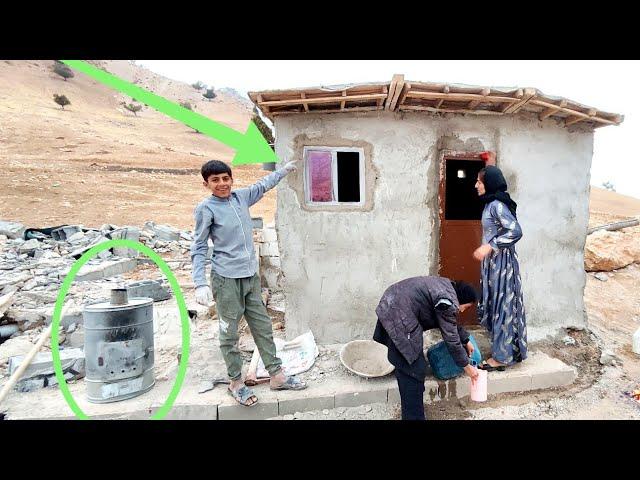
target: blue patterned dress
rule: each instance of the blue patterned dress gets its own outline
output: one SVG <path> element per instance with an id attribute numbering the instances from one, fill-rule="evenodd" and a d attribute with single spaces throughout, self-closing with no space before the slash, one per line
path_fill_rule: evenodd
<path id="1" fill-rule="evenodd" d="M 478 314 L 480 322 L 490 333 L 492 342 L 492 357 L 498 362 L 509 365 L 524 360 L 527 356 L 527 340 L 525 314 L 518 258 L 514 245 L 522 236 L 521 226 L 506 205 L 500 201 L 494 200 L 485 206 L 482 216 L 483 236 L 483 243 L 488 243 L 494 250 L 483 259 L 481 269 L 481 281 L 482 297 L 478 305 Z"/>

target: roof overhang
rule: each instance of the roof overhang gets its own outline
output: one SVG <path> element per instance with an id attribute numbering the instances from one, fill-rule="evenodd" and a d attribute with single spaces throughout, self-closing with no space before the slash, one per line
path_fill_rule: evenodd
<path id="1" fill-rule="evenodd" d="M 390 82 L 384 82 L 253 92 L 249 92 L 250 100 L 270 119 L 280 115 L 316 113 L 328 113 L 371 111 L 414 111 L 482 115 L 508 115 L 524 112 L 534 113 L 541 120 L 552 118 L 559 120 L 565 126 L 580 124 L 595 128 L 608 125 L 619 125 L 625 118 L 619 114 L 602 111 L 565 98 L 549 96 L 534 88 L 511 88 L 405 81 L 403 75 L 394 75 Z"/>

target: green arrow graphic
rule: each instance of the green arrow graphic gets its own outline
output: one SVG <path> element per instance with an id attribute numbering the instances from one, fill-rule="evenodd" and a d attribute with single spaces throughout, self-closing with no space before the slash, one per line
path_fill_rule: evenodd
<path id="1" fill-rule="evenodd" d="M 236 150 L 236 154 L 232 162 L 234 166 L 243 164 L 279 162 L 278 158 L 253 122 L 249 124 L 247 131 L 243 134 L 172 102 L 135 85 L 129 83 L 111 74 L 97 68 L 82 60 L 60 60 L 65 64 L 91 77 L 96 80 L 129 96 L 140 102 L 148 105 L 160 112 L 165 114 Z"/>

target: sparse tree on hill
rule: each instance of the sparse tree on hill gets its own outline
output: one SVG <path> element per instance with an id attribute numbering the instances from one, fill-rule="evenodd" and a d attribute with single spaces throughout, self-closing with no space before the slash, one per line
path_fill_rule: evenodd
<path id="1" fill-rule="evenodd" d="M 202 95 L 210 101 L 215 98 L 216 98 L 216 94 L 214 92 L 214 88 L 207 88 L 206 93 L 202 94 Z"/>
<path id="2" fill-rule="evenodd" d="M 63 110 L 65 105 L 70 105 L 71 103 L 65 95 L 63 95 L 53 94 L 54 101 L 59 105 L 60 105 Z"/>
<path id="3" fill-rule="evenodd" d="M 180 105 L 188 110 L 192 111 L 195 109 L 195 105 L 192 106 L 189 102 L 180 102 Z M 196 133 L 200 133 L 197 129 L 193 128 L 194 132 Z"/>
<path id="4" fill-rule="evenodd" d="M 62 76 L 65 81 L 69 78 L 73 78 L 74 74 L 72 70 L 66 65 L 60 62 L 61 61 L 56 61 L 54 64 L 53 69 L 54 73 L 58 74 L 58 75 Z"/>
<path id="5" fill-rule="evenodd" d="M 609 181 L 602 183 L 602 188 L 603 186 L 606 190 L 616 192 L 614 184 L 613 184 Z"/>
<path id="6" fill-rule="evenodd" d="M 251 121 L 254 123 L 268 143 L 273 145 L 274 141 L 273 130 L 267 125 L 259 114 L 257 107 L 254 107 L 253 114 Z"/>
<path id="7" fill-rule="evenodd" d="M 124 108 L 134 113 L 134 114 L 137 118 L 137 112 L 141 110 L 143 105 L 131 103 L 127 104 L 124 102 L 123 101 Z"/>
<path id="8" fill-rule="evenodd" d="M 206 85 L 202 82 L 198 80 L 198 81 L 192 84 L 191 86 L 195 89 L 199 91 L 206 87 Z"/>

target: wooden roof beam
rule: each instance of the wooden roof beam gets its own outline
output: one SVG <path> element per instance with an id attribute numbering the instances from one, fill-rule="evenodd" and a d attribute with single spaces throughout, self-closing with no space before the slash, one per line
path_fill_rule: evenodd
<path id="1" fill-rule="evenodd" d="M 563 109 L 567 105 L 567 101 L 564 99 L 559 102 L 559 103 L 557 107 L 550 107 L 548 108 L 539 115 L 539 120 L 543 120 L 556 113 Z"/>
<path id="2" fill-rule="evenodd" d="M 444 101 L 444 98 L 442 98 L 437 101 L 435 108 L 438 109 L 440 108 Z M 450 90 L 450 87 L 447 85 L 446 84 L 443 88 L 443 93 L 448 94 L 449 94 Z"/>
<path id="3" fill-rule="evenodd" d="M 388 96 L 385 105 L 385 109 L 389 111 L 393 111 L 395 109 L 404 86 L 404 75 L 397 74 L 392 77 Z"/>
<path id="4" fill-rule="evenodd" d="M 379 109 L 385 108 L 383 106 L 383 101 L 385 102 L 387 101 L 389 97 L 388 90 L 386 85 L 383 85 L 382 88 L 382 93 L 383 93 L 387 94 L 385 99 L 381 98 L 378 99 L 376 103 L 377 103 L 378 110 Z"/>
<path id="5" fill-rule="evenodd" d="M 310 104 L 333 103 L 338 103 L 342 101 L 363 100 L 376 100 L 380 98 L 387 98 L 387 93 L 376 93 L 374 94 L 365 94 L 346 96 L 348 95 L 340 96 L 310 98 L 306 98 L 304 102 Z M 303 103 L 302 99 L 290 99 L 286 100 L 279 100 L 258 102 L 260 106 L 284 106 L 299 105 Z"/>
<path id="6" fill-rule="evenodd" d="M 467 107 L 468 110 L 473 110 L 481 103 L 485 103 L 486 100 L 485 100 L 478 99 L 470 102 Z M 481 95 L 486 99 L 486 98 L 490 93 L 490 89 L 486 88 L 485 88 L 481 90 Z"/>
<path id="7" fill-rule="evenodd" d="M 409 91 L 406 97 L 432 99 L 440 99 L 454 101 L 479 101 L 489 103 L 494 103 L 517 102 L 518 98 L 498 96 L 485 96 L 477 94 L 455 93 L 430 92 L 424 91 Z"/>
<path id="8" fill-rule="evenodd" d="M 594 115 L 585 114 L 577 110 L 572 109 L 567 107 L 563 107 L 558 110 L 566 113 L 571 116 L 576 117 L 580 117 L 583 119 L 591 120 L 610 125 L 617 125 L 619 122 L 614 121 L 603 118 L 597 116 L 597 109 L 590 109 L 589 112 L 595 112 Z M 531 101 L 533 104 L 549 108 L 556 108 L 559 106 L 543 100 L 535 99 Z"/>
<path id="9" fill-rule="evenodd" d="M 579 122 L 587 120 L 594 119 L 597 113 L 597 109 L 590 109 L 587 115 L 582 114 L 578 116 L 574 116 L 573 118 L 567 118 L 565 121 L 565 126 L 569 126 Z M 574 112 L 577 113 L 579 112 Z"/>
<path id="10" fill-rule="evenodd" d="M 525 88 L 522 95 L 519 100 L 515 98 L 516 102 L 503 108 L 501 113 L 505 114 L 509 114 L 514 113 L 521 109 L 525 105 L 532 99 L 536 96 L 536 90 L 532 88 Z"/>

